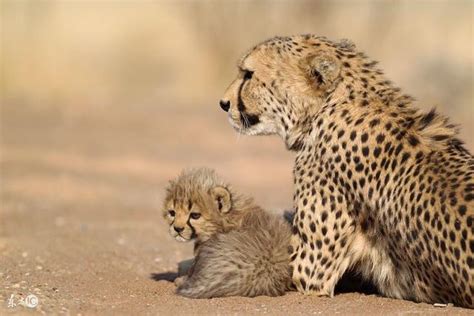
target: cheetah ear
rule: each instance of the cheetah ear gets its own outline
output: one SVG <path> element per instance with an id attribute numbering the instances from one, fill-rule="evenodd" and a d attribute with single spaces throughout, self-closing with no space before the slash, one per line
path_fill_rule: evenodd
<path id="1" fill-rule="evenodd" d="M 228 189 L 224 187 L 220 186 L 218 186 L 211 189 L 211 195 L 213 198 L 216 205 L 221 213 L 226 213 L 230 211 L 231 209 L 231 195 Z"/>
<path id="2" fill-rule="evenodd" d="M 340 62 L 333 56 L 326 54 L 319 54 L 310 56 L 302 60 L 300 66 L 305 73 L 309 81 L 313 83 L 318 89 L 323 89 L 327 88 L 333 84 L 339 76 L 340 70 Z"/>
<path id="3" fill-rule="evenodd" d="M 350 40 L 348 39 L 343 39 L 338 43 L 336 44 L 339 49 L 347 50 L 350 51 L 354 51 L 356 48 L 355 44 Z"/>

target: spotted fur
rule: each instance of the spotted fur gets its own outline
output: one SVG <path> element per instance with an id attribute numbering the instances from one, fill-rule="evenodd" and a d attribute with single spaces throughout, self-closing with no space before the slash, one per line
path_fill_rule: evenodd
<path id="1" fill-rule="evenodd" d="M 210 169 L 203 168 L 186 171 L 170 183 L 164 203 L 163 214 L 170 227 L 170 234 L 179 241 L 195 240 L 195 261 L 188 275 L 177 281 L 177 294 L 192 298 L 206 298 L 228 296 L 257 296 L 261 295 L 274 296 L 282 295 L 291 287 L 290 262 L 288 251 L 291 235 L 290 224 L 282 217 L 265 212 L 250 199 L 236 193 Z"/>
<path id="2" fill-rule="evenodd" d="M 404 94 L 385 78 L 374 62 L 348 41 L 336 42 L 311 35 L 276 37 L 258 45 L 249 51 L 239 63 L 239 75 L 227 90 L 223 100 L 227 105 L 229 122 L 238 132 L 249 135 L 278 134 L 296 155 L 294 170 L 294 206 L 297 212 L 293 222 L 291 258 L 293 280 L 300 293 L 333 296 L 335 284 L 347 269 L 354 269 L 376 284 L 380 292 L 387 296 L 423 302 L 453 303 L 460 306 L 474 307 L 474 159 L 457 137 L 457 130 L 446 118 L 433 110 L 427 113 L 414 108 L 414 99 Z M 252 121 L 244 120 L 249 116 L 255 117 Z"/>

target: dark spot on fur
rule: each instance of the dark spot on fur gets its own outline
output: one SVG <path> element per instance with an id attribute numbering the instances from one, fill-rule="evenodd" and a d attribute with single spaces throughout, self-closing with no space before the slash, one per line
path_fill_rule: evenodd
<path id="1" fill-rule="evenodd" d="M 366 146 L 365 145 L 362 149 L 362 152 L 363 156 L 367 157 L 369 154 L 369 148 Z"/>
<path id="2" fill-rule="evenodd" d="M 422 116 L 422 117 L 420 120 L 420 129 L 424 129 L 425 127 L 431 123 L 436 116 L 437 115 L 435 109 L 432 109 L 430 112 Z"/>
<path id="3" fill-rule="evenodd" d="M 415 136 L 414 135 L 410 135 L 408 138 L 408 141 L 410 145 L 414 147 L 418 145 L 419 143 L 419 139 Z"/>
<path id="4" fill-rule="evenodd" d="M 380 122 L 380 120 L 378 119 L 374 119 L 369 122 L 369 126 L 373 128 L 373 127 L 377 126 Z"/>

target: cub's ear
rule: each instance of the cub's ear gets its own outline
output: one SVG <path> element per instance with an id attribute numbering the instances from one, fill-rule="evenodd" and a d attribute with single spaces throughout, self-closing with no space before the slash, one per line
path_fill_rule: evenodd
<path id="1" fill-rule="evenodd" d="M 300 66 L 306 75 L 308 80 L 314 85 L 317 89 L 324 90 L 333 85 L 333 84 L 339 76 L 340 72 L 340 61 L 336 58 L 334 56 L 322 53 L 323 54 L 313 55 L 309 56 L 301 60 Z"/>
<path id="2" fill-rule="evenodd" d="M 213 198 L 218 208 L 221 213 L 226 213 L 230 211 L 232 205 L 231 204 L 231 195 L 229 191 L 229 190 L 224 187 L 220 186 L 218 186 L 211 189 L 211 195 Z"/>

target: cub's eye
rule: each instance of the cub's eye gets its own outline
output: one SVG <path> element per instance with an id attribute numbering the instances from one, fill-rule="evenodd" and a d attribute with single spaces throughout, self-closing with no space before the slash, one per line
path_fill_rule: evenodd
<path id="1" fill-rule="evenodd" d="M 175 215 L 175 211 L 173 210 L 168 210 L 168 214 L 172 217 L 176 216 Z"/>
<path id="2" fill-rule="evenodd" d="M 201 216 L 201 214 L 200 213 L 196 213 L 194 212 L 190 214 L 190 217 L 195 220 L 199 219 Z"/>
<path id="3" fill-rule="evenodd" d="M 252 77 L 254 72 L 253 71 L 245 70 L 244 73 L 244 80 L 250 80 Z"/>

